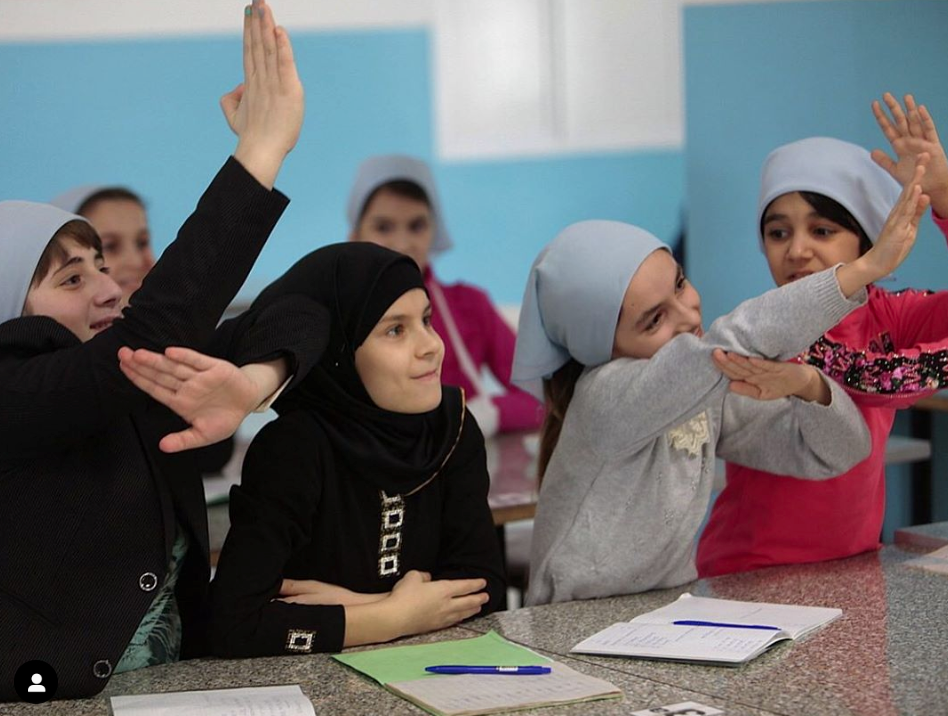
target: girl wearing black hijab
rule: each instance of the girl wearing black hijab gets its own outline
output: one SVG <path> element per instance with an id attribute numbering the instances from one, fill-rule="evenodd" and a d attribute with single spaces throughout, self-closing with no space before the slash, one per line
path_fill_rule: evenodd
<path id="1" fill-rule="evenodd" d="M 253 656 L 332 651 L 447 627 L 469 617 L 501 608 L 505 592 L 501 555 L 486 497 L 489 486 L 483 435 L 465 408 L 463 391 L 439 383 L 444 344 L 431 326 L 431 308 L 419 268 L 410 258 L 367 242 L 327 246 L 306 256 L 261 294 L 252 309 L 259 309 L 291 295 L 305 295 L 326 307 L 331 315 L 328 345 L 317 367 L 274 405 L 280 417 L 260 430 L 246 454 L 241 485 L 232 489 L 230 507 L 231 525 L 212 588 L 212 649 L 221 656 Z"/>

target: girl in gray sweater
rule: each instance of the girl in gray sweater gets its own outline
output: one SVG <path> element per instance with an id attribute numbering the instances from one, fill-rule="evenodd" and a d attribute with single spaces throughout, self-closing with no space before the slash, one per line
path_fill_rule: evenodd
<path id="1" fill-rule="evenodd" d="M 889 274 L 909 253 L 928 200 L 919 187 L 924 158 L 893 210 L 875 246 L 857 260 L 802 279 L 744 303 L 702 332 L 700 299 L 663 243 L 642 229 L 615 221 L 586 221 L 568 227 L 539 255 L 531 270 L 523 302 L 512 379 L 546 399 L 548 415 L 541 436 L 540 475 L 543 480 L 535 522 L 528 605 L 629 593 L 680 585 L 695 578 L 694 540 L 708 506 L 716 456 L 767 471 L 824 479 L 846 471 L 869 453 L 871 439 L 858 411 L 839 386 L 811 367 L 787 362 L 866 299 L 865 286 Z M 767 358 L 742 359 L 725 350 Z"/>

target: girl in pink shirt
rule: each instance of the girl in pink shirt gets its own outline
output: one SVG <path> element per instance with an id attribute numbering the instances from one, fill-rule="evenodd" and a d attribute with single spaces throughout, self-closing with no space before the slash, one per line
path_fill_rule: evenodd
<path id="1" fill-rule="evenodd" d="M 453 244 L 447 231 L 433 177 L 427 164 L 416 158 L 400 155 L 381 155 L 368 158 L 360 166 L 349 197 L 347 209 L 351 240 L 372 242 L 410 256 L 421 268 L 433 308 L 432 324 L 446 345 L 442 369 L 442 383 L 463 387 L 468 405 L 486 438 L 498 432 L 539 429 L 543 415 L 539 400 L 513 385 L 510 379 L 516 336 L 483 290 L 466 283 L 443 284 L 436 278 L 430 264 L 430 257 L 451 248 Z M 481 376 L 485 366 L 503 387 L 503 395 L 487 395 Z"/>
<path id="2" fill-rule="evenodd" d="M 872 454 L 848 472 L 831 480 L 814 482 L 727 464 L 727 485 L 716 501 L 697 549 L 698 575 L 706 577 L 772 565 L 820 561 L 845 557 L 878 548 L 885 506 L 884 453 L 896 411 L 948 385 L 948 293 L 911 290 L 891 292 L 872 285 L 867 304 L 851 313 L 797 359 L 818 367 L 846 388 L 864 416 L 872 438 Z M 897 158 L 893 160 L 879 149 L 871 154 L 860 147 L 834 139 L 810 138 L 780 147 L 768 157 L 763 170 L 759 215 L 762 246 L 775 282 L 780 286 L 840 261 L 850 261 L 867 250 L 899 195 L 900 185 L 910 180 L 916 156 L 925 152 L 931 157 L 921 187 L 930 196 L 934 223 L 948 236 L 948 161 L 930 114 L 908 94 L 904 110 L 892 95 L 883 97 L 892 118 L 874 101 L 873 111 Z M 739 373 L 742 359 L 734 358 L 733 369 Z"/>

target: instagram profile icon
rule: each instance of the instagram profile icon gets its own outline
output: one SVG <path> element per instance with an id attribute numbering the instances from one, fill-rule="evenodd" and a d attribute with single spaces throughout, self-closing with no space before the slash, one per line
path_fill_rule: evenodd
<path id="1" fill-rule="evenodd" d="M 43 661 L 34 660 L 22 664 L 18 669 L 14 678 L 14 686 L 17 693 L 22 700 L 30 703 L 39 704 L 52 699 L 58 686 L 58 677 L 52 666 Z"/>

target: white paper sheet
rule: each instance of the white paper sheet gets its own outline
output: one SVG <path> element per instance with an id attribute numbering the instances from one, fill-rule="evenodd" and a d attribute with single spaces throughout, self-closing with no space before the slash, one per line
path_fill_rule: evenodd
<path id="1" fill-rule="evenodd" d="M 312 704 L 297 685 L 274 686 L 122 696 L 111 697 L 113 716 L 315 716 Z"/>

